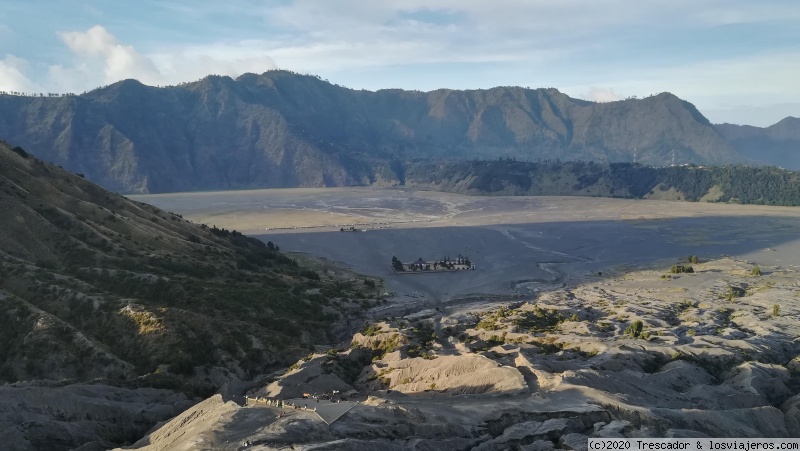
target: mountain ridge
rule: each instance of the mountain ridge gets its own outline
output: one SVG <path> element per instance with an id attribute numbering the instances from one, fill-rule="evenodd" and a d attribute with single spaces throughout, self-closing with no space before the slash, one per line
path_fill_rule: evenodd
<path id="1" fill-rule="evenodd" d="M 792 169 L 800 169 L 800 118 L 789 116 L 770 126 L 764 128 L 745 125 L 723 124 L 716 125 L 715 128 L 742 154 L 749 158 L 757 159 L 767 164 L 786 167 Z"/>
<path id="2" fill-rule="evenodd" d="M 652 165 L 669 165 L 674 153 L 679 163 L 720 164 L 755 161 L 730 144 L 718 127 L 711 124 L 694 105 L 667 92 L 645 98 L 599 103 L 572 98 L 554 88 L 499 87 L 473 90 L 441 89 L 427 92 L 387 89 L 375 91 L 357 90 L 331 84 L 317 77 L 272 70 L 262 74 L 245 74 L 239 77 L 209 76 L 196 82 L 161 88 L 126 80 L 76 96 L 60 97 L 24 97 L 0 95 L 0 135 L 45 159 L 83 174 L 114 191 L 135 193 L 221 189 L 342 186 L 402 183 L 402 165 L 408 161 L 514 158 L 531 161 L 538 159 L 588 160 L 604 162 L 636 162 Z"/>

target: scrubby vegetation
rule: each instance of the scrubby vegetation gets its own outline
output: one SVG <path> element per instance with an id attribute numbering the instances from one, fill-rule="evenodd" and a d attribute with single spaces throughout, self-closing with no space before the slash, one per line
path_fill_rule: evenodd
<path id="1" fill-rule="evenodd" d="M 534 306 L 533 311 L 525 311 L 521 313 L 519 317 L 514 320 L 514 324 L 522 331 L 536 332 L 549 331 L 561 323 L 565 321 L 564 315 L 556 310 L 550 309 L 546 310 L 542 309 L 538 306 Z"/>
<path id="2" fill-rule="evenodd" d="M 343 315 L 357 316 L 373 305 L 374 287 L 358 278 L 340 280 L 300 265 L 271 242 L 265 243 L 235 231 L 193 224 L 178 216 L 106 191 L 84 179 L 0 143 L 0 204 L 5 208 L 0 227 L 0 341 L 0 381 L 46 378 L 100 378 L 129 379 L 165 370 L 181 377 L 202 379 L 196 368 L 219 366 L 243 378 L 295 360 L 313 343 L 329 343 L 329 326 Z"/>
<path id="3" fill-rule="evenodd" d="M 689 273 L 694 273 L 694 270 L 692 266 L 678 265 L 673 265 L 671 268 L 670 273 L 674 274 Z"/>
<path id="4" fill-rule="evenodd" d="M 729 286 L 727 290 L 722 297 L 729 301 L 733 301 L 734 299 L 744 297 L 746 294 L 746 290 L 740 287 L 736 286 Z"/>
<path id="5" fill-rule="evenodd" d="M 437 338 L 432 325 L 427 322 L 418 322 L 410 331 L 414 334 L 412 339 L 415 345 L 408 348 L 407 352 L 410 357 L 414 357 L 433 358 L 429 351 L 432 345 Z"/>
<path id="6" fill-rule="evenodd" d="M 633 338 L 638 338 L 642 334 L 643 330 L 643 322 L 640 320 L 636 320 L 629 325 L 625 330 L 624 333 L 629 336 Z"/>

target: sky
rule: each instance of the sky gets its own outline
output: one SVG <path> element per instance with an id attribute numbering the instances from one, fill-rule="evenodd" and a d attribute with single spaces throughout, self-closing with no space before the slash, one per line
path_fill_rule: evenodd
<path id="1" fill-rule="evenodd" d="M 0 91 L 35 93 L 79 93 L 131 77 L 150 85 L 169 85 L 198 80 L 209 74 L 236 76 L 249 72 L 260 73 L 277 68 L 316 75 L 340 85 L 356 89 L 483 89 L 498 86 L 553 87 L 573 97 L 602 102 L 669 92 L 693 103 L 713 122 L 768 126 L 787 116 L 800 117 L 800 2 L 793 0 L 754 1 L 750 0 L 356 0 L 191 1 L 3 0 L 0 10 Z"/>

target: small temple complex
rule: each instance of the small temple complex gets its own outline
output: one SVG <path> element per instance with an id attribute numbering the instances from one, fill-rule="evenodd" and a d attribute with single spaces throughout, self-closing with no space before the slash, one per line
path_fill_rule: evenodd
<path id="1" fill-rule="evenodd" d="M 392 257 L 391 267 L 394 272 L 399 274 L 414 273 L 447 272 L 465 270 L 475 270 L 475 266 L 468 257 L 463 256 L 459 254 L 456 258 L 451 258 L 447 256 L 435 261 L 426 261 L 420 258 L 415 261 L 407 263 L 401 261 L 396 257 Z"/>

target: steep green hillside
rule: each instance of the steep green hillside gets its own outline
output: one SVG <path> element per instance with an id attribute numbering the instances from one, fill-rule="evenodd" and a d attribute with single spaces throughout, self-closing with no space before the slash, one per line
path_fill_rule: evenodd
<path id="1" fill-rule="evenodd" d="M 230 231 L 193 224 L 176 215 L 107 191 L 81 177 L 35 158 L 20 148 L 0 143 L 0 342 L 0 381 L 43 379 L 97 379 L 137 381 L 137 385 L 182 384 L 183 379 L 196 389 L 213 389 L 232 375 L 243 377 L 294 361 L 314 343 L 329 343 L 331 326 L 346 315 L 356 317 L 374 293 L 361 282 L 335 279 L 304 268 L 278 251 L 279 247 Z"/>
<path id="2" fill-rule="evenodd" d="M 358 91 L 330 84 L 315 77 L 274 70 L 260 75 L 246 74 L 236 79 L 214 76 L 182 86 L 154 88 L 129 79 L 79 96 L 41 97 L 0 96 L 0 131 L 6 139 L 22 146 L 39 157 L 81 174 L 113 191 L 138 193 L 219 189 L 359 185 L 403 182 L 403 163 L 416 159 L 426 160 L 513 157 L 530 161 L 556 158 L 631 162 L 636 152 L 640 163 L 658 165 L 670 162 L 674 151 L 678 162 L 725 163 L 744 161 L 692 104 L 666 93 L 646 98 L 600 104 L 574 99 L 554 89 L 529 89 L 514 87 L 461 91 L 444 89 L 430 92 L 394 90 Z"/>
<path id="3" fill-rule="evenodd" d="M 600 164 L 588 162 L 529 163 L 507 160 L 459 162 L 436 164 L 421 163 L 409 166 L 405 173 L 408 184 L 437 190 L 479 195 L 569 195 L 638 198 L 653 197 L 692 201 L 734 202 L 752 204 L 795 206 L 800 205 L 800 173 L 773 167 L 731 166 L 700 167 L 696 166 L 652 167 L 629 163 Z"/>

